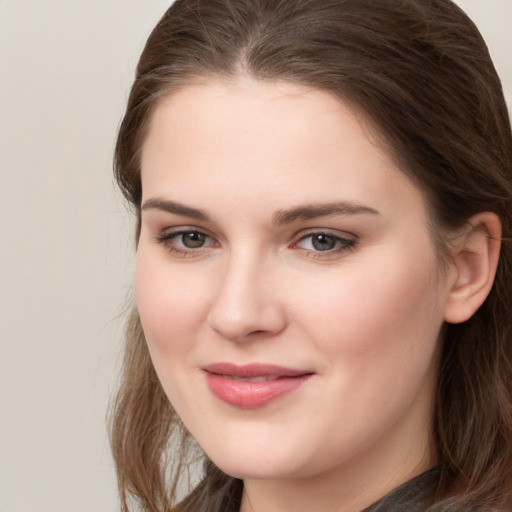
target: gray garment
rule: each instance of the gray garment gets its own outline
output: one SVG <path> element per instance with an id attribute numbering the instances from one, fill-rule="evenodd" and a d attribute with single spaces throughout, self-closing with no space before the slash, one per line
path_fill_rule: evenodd
<path id="1" fill-rule="evenodd" d="M 431 504 L 440 477 L 440 468 L 436 467 L 412 479 L 396 489 L 369 507 L 360 512 L 424 512 Z M 223 475 L 226 481 L 225 485 L 212 492 L 204 480 L 179 506 L 172 510 L 176 512 L 233 512 L 239 512 L 243 488 L 242 480 L 234 479 L 222 474 L 219 469 L 219 475 Z M 203 506 L 198 508 L 197 501 L 203 501 Z M 214 487 L 218 483 L 214 481 Z"/>
<path id="2" fill-rule="evenodd" d="M 440 468 L 436 467 L 412 479 L 396 489 L 369 507 L 368 507 L 361 512 L 424 512 L 431 503 L 439 481 Z"/>

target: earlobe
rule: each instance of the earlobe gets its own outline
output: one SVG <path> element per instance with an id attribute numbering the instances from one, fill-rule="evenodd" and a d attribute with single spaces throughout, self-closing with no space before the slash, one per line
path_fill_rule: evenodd
<path id="1" fill-rule="evenodd" d="M 491 212 L 482 212 L 470 218 L 464 228 L 463 232 L 455 245 L 451 264 L 453 268 L 452 278 L 445 308 L 445 321 L 449 323 L 460 323 L 466 321 L 477 311 L 488 295 L 492 287 L 498 263 L 501 243 L 501 223 L 499 217 Z"/>

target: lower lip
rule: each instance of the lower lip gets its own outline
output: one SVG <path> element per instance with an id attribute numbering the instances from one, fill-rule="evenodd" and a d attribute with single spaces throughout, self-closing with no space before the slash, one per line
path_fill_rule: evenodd
<path id="1" fill-rule="evenodd" d="M 273 380 L 259 382 L 235 381 L 227 376 L 206 372 L 207 380 L 209 388 L 216 397 L 228 404 L 235 407 L 247 409 L 252 409 L 262 407 L 271 403 L 281 398 L 297 389 L 307 380 L 312 376 L 309 374 L 302 375 L 295 377 L 284 377 Z"/>

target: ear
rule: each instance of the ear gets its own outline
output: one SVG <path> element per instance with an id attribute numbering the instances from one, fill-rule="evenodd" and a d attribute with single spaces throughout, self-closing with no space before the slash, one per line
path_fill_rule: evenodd
<path id="1" fill-rule="evenodd" d="M 451 263 L 452 269 L 445 311 L 444 320 L 449 323 L 460 323 L 467 320 L 474 314 L 484 301 L 492 288 L 498 263 L 501 243 L 501 223 L 498 216 L 491 212 L 482 212 L 470 218 L 455 243 Z"/>

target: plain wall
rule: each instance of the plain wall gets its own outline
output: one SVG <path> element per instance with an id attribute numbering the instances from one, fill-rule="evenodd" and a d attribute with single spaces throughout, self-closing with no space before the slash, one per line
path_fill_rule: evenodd
<path id="1" fill-rule="evenodd" d="M 131 220 L 111 178 L 111 160 L 116 131 L 124 106 L 137 58 L 148 33 L 170 2 L 161 0 L 0 0 L 0 512 L 114 512 L 117 508 L 116 483 L 104 424 L 108 400 L 115 387 L 122 346 L 122 310 L 131 289 L 133 254 Z M 510 101 L 512 97 L 512 0 L 459 0 L 486 36 Z"/>

